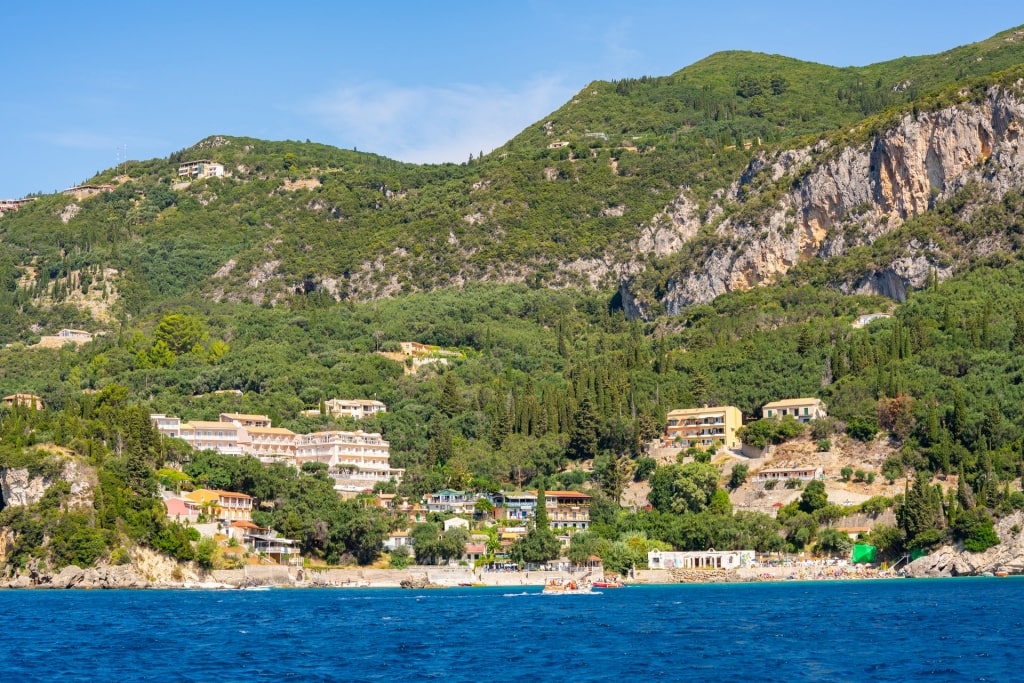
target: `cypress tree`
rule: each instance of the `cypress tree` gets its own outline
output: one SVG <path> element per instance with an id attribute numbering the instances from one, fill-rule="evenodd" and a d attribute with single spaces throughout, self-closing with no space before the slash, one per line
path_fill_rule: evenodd
<path id="1" fill-rule="evenodd" d="M 462 402 L 457 381 L 455 375 L 450 372 L 446 372 L 444 376 L 440 408 L 447 416 L 452 417 L 462 411 Z"/>
<path id="2" fill-rule="evenodd" d="M 585 396 L 573 415 L 570 430 L 570 438 L 565 452 L 569 458 L 577 460 L 591 459 L 596 456 L 598 448 L 597 419 L 593 411 L 589 397 Z"/>
<path id="3" fill-rule="evenodd" d="M 1018 351 L 1024 347 L 1024 307 L 1018 308 L 1015 314 L 1015 322 L 1014 333 L 1010 345 L 1010 349 L 1014 351 Z"/>

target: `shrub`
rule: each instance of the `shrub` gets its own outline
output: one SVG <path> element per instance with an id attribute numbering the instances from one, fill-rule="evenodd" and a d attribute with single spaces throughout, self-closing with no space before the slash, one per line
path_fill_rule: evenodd
<path id="1" fill-rule="evenodd" d="M 826 438 L 822 439 L 819 439 L 816 444 L 817 450 L 819 452 L 827 452 L 831 450 L 832 446 L 831 441 Z"/>
<path id="2" fill-rule="evenodd" d="M 850 437 L 863 442 L 871 441 L 877 434 L 879 430 L 877 423 L 869 418 L 854 418 L 849 421 L 846 432 Z"/>
<path id="3" fill-rule="evenodd" d="M 650 475 L 657 467 L 657 461 L 650 457 L 641 457 L 636 460 L 636 467 L 634 473 L 634 481 L 638 482 L 648 479 Z"/>
<path id="4" fill-rule="evenodd" d="M 786 416 L 780 420 L 765 418 L 751 422 L 739 429 L 737 433 L 744 443 L 757 448 L 762 449 L 769 444 L 779 444 L 796 437 L 803 433 L 806 427 L 791 416 Z"/>
<path id="5" fill-rule="evenodd" d="M 841 470 L 841 477 L 842 481 L 847 482 L 850 480 L 853 474 L 853 468 L 848 466 L 844 466 Z"/>
<path id="6" fill-rule="evenodd" d="M 872 515 L 876 515 L 894 506 L 894 501 L 888 497 L 882 496 L 873 496 L 860 504 L 859 509 L 861 512 Z"/>
<path id="7" fill-rule="evenodd" d="M 972 552 L 982 552 L 1000 543 L 994 528 L 992 520 L 984 511 L 974 509 L 964 511 L 958 516 L 953 529 L 955 536 L 963 540 L 965 550 Z"/>
<path id="8" fill-rule="evenodd" d="M 403 545 L 393 550 L 390 555 L 389 566 L 394 569 L 404 569 L 408 567 L 411 559 L 409 549 Z"/>
<path id="9" fill-rule="evenodd" d="M 827 419 L 818 419 L 810 421 L 810 430 L 812 438 L 820 441 L 821 440 L 828 439 L 834 432 L 834 428 L 832 422 Z"/>
<path id="10" fill-rule="evenodd" d="M 906 470 L 904 465 L 899 457 L 895 455 L 891 455 L 882 463 L 881 472 L 891 485 L 897 479 L 905 476 Z"/>
<path id="11" fill-rule="evenodd" d="M 746 464 L 738 463 L 732 467 L 729 483 L 730 489 L 735 489 L 742 485 L 746 480 L 749 472 L 749 468 Z"/>
<path id="12" fill-rule="evenodd" d="M 202 539 L 196 544 L 195 553 L 195 560 L 200 567 L 205 570 L 209 570 L 214 568 L 215 562 L 217 556 L 218 546 L 216 542 L 213 538 L 207 537 Z"/>
<path id="13" fill-rule="evenodd" d="M 834 555 L 840 555 L 848 553 L 852 547 L 852 542 L 847 534 L 833 528 L 825 528 L 819 535 L 817 546 L 819 550 Z"/>

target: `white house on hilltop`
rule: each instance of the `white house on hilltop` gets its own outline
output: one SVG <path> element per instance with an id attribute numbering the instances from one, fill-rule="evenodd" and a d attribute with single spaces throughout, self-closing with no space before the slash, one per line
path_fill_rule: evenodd
<path id="1" fill-rule="evenodd" d="M 366 399 L 341 399 L 333 398 L 324 402 L 324 408 L 326 415 L 335 417 L 348 416 L 354 419 L 361 419 L 367 417 L 372 417 L 382 412 L 386 412 L 386 405 L 381 401 Z M 318 408 L 304 411 L 304 415 L 315 417 L 321 416 Z"/>
<path id="2" fill-rule="evenodd" d="M 178 177 L 195 177 L 199 178 L 216 177 L 220 177 L 224 175 L 224 167 L 222 164 L 208 160 L 195 160 L 179 164 Z"/>
<path id="3" fill-rule="evenodd" d="M 762 413 L 764 418 L 781 419 L 786 416 L 791 416 L 800 422 L 806 423 L 816 419 L 824 419 L 827 415 L 826 405 L 818 398 L 794 398 L 767 403 L 763 406 Z"/>

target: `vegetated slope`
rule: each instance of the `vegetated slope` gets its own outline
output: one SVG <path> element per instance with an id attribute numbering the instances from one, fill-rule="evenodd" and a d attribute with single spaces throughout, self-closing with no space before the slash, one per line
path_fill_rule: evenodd
<path id="1" fill-rule="evenodd" d="M 723 291 L 756 285 L 781 273 L 781 268 L 743 264 L 708 283 L 688 279 L 715 250 L 705 237 L 717 235 L 720 241 L 751 241 L 751 232 L 770 228 L 784 184 L 808 175 L 852 144 L 836 133 L 860 124 L 856 144 L 889 131 L 882 122 L 901 123 L 892 117 L 857 123 L 890 107 L 910 107 L 930 93 L 998 71 L 1024 62 L 1024 34 L 1017 30 L 937 55 L 901 59 L 865 67 L 835 68 L 776 56 L 737 52 L 719 53 L 667 77 L 591 83 L 560 109 L 493 152 L 461 165 L 418 166 L 312 143 L 270 142 L 217 135 L 166 159 L 127 163 L 123 177 L 108 170 L 90 181 L 116 183 L 114 191 L 78 201 L 64 195 L 47 196 L 0 220 L 4 256 L 0 263 L 0 304 L 13 312 L 4 338 L 19 337 L 18 318 L 31 309 L 35 317 L 86 324 L 72 308 L 42 315 L 33 304 L 65 302 L 73 289 L 86 292 L 98 281 L 114 280 L 125 311 L 134 314 L 165 298 L 195 291 L 215 300 L 279 302 L 295 293 L 364 300 L 479 281 L 527 283 L 531 286 L 609 286 L 638 275 L 637 298 L 673 313 L 690 301 L 705 301 Z M 177 163 L 206 157 L 224 163 L 230 176 L 177 184 Z M 799 243 L 795 260 L 841 253 L 839 248 L 814 251 Z M 762 172 L 767 161 L 786 172 Z"/>

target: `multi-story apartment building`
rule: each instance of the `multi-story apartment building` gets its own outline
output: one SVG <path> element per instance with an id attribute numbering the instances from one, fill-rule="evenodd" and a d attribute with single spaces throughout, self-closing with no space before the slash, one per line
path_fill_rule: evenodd
<path id="1" fill-rule="evenodd" d="M 705 406 L 701 408 L 678 409 L 670 411 L 667 416 L 667 426 L 665 440 L 670 444 L 681 448 L 721 446 L 728 448 L 738 448 L 741 443 L 736 433 L 742 424 L 742 415 L 738 408 L 731 406 L 723 406 L 709 407 Z"/>
<path id="2" fill-rule="evenodd" d="M 531 518 L 535 512 L 537 501 L 537 496 L 535 492 L 523 491 L 515 492 L 502 492 L 491 497 L 492 502 L 495 506 L 495 517 L 516 522 L 525 522 Z"/>
<path id="3" fill-rule="evenodd" d="M 371 489 L 377 482 L 398 481 L 405 470 L 391 468 L 389 460 L 389 443 L 378 433 L 334 431 L 324 431 L 296 436 L 295 463 L 300 467 L 307 462 L 321 462 L 328 465 L 328 472 L 335 482 L 335 489 L 344 493 L 356 493 Z"/>
<path id="4" fill-rule="evenodd" d="M 583 493 L 574 491 L 548 491 L 545 496 L 549 525 L 553 530 L 569 529 L 575 531 L 585 531 L 589 526 L 589 508 L 592 497 Z"/>
<path id="5" fill-rule="evenodd" d="M 576 491 L 546 491 L 545 496 L 545 509 L 547 513 L 549 527 L 554 530 L 565 530 L 582 531 L 589 527 L 589 508 L 592 496 Z M 496 507 L 496 517 L 516 522 L 523 523 L 535 516 L 537 505 L 537 491 L 521 491 L 519 492 L 505 492 L 495 495 L 492 500 Z"/>
<path id="6" fill-rule="evenodd" d="M 156 428 L 160 434 L 166 436 L 174 438 L 181 438 L 182 422 L 180 418 L 173 416 L 169 416 L 162 414 L 150 414 L 150 418 L 151 422 Z"/>
<path id="7" fill-rule="evenodd" d="M 207 421 L 193 421 L 181 424 L 181 432 L 180 437 L 189 443 L 193 450 L 211 450 L 228 455 L 242 455 L 242 450 L 239 440 L 239 428 L 234 423 Z"/>
<path id="8" fill-rule="evenodd" d="M 212 450 L 229 455 L 249 455 L 259 458 L 262 463 L 285 462 L 300 468 L 305 462 L 321 462 L 327 464 L 329 473 L 335 481 L 335 489 L 341 492 L 355 493 L 370 489 L 378 482 L 399 481 L 405 470 L 390 467 L 389 443 L 378 433 L 332 431 L 298 434 L 284 428 L 274 428 L 268 416 L 231 413 L 221 413 L 219 422 L 201 421 L 183 422 L 180 418 L 159 414 L 150 414 L 151 421 L 161 434 L 186 440 L 194 450 Z"/>
<path id="9" fill-rule="evenodd" d="M 222 164 L 208 160 L 195 160 L 179 164 L 178 177 L 196 177 L 200 178 L 215 177 L 219 177 L 224 175 L 224 167 Z"/>
<path id="10" fill-rule="evenodd" d="M 803 424 L 816 419 L 822 419 L 828 416 L 825 404 L 818 398 L 795 398 L 766 403 L 761 410 L 764 418 L 780 419 L 785 416 L 792 416 Z"/>
<path id="11" fill-rule="evenodd" d="M 241 427 L 239 435 L 239 439 L 243 454 L 259 458 L 261 462 L 268 464 L 274 462 L 290 462 L 294 460 L 296 449 L 296 434 L 287 428 L 264 427 Z"/>
<path id="12" fill-rule="evenodd" d="M 253 499 L 245 494 L 220 490 L 197 489 L 184 495 L 183 500 L 190 511 L 205 514 L 214 519 L 227 522 L 238 521 L 251 521 Z"/>
<path id="13" fill-rule="evenodd" d="M 373 416 L 382 412 L 386 412 L 386 405 L 380 401 L 368 399 L 338 399 L 334 398 L 324 402 L 324 410 L 327 415 L 335 417 L 347 416 L 357 419 Z M 320 415 L 320 409 L 313 409 L 304 411 L 307 416 L 316 417 Z"/>
<path id="14" fill-rule="evenodd" d="M 429 512 L 456 514 L 467 514 L 472 515 L 475 511 L 475 507 L 478 496 L 464 491 L 458 491 L 445 489 L 426 496 L 426 507 Z"/>

